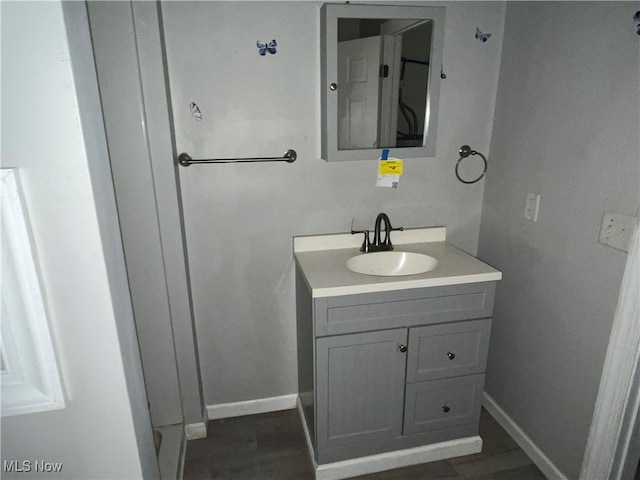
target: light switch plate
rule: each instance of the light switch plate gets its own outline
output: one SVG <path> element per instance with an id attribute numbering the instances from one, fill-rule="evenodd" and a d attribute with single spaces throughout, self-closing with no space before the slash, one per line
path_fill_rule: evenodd
<path id="1" fill-rule="evenodd" d="M 637 217 L 627 215 L 611 211 L 605 211 L 600 230 L 599 243 L 603 244 L 622 251 L 628 252 L 629 243 L 634 227 L 638 221 Z"/>
<path id="2" fill-rule="evenodd" d="M 528 192 L 526 197 L 526 201 L 524 214 L 524 218 L 533 222 L 537 222 L 539 208 L 540 196 L 539 194 Z"/>

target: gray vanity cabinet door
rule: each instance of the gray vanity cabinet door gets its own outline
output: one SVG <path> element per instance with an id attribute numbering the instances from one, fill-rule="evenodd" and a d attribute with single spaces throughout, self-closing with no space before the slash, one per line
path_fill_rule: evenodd
<path id="1" fill-rule="evenodd" d="M 491 325 L 491 319 L 486 319 L 426 326 L 410 329 L 407 371 L 407 382 L 410 383 L 449 377 L 481 373 L 485 371 L 488 350 Z"/>
<path id="2" fill-rule="evenodd" d="M 407 342 L 407 329 L 398 329 L 320 338 L 316 340 L 317 381 L 317 440 L 319 449 L 349 445 L 399 436 L 402 430 L 406 354 L 399 348 Z"/>

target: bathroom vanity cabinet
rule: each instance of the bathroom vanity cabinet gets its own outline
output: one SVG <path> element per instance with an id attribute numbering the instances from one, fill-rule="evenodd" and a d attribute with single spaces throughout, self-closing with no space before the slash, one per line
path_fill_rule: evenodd
<path id="1" fill-rule="evenodd" d="M 388 458 L 393 458 L 393 465 L 399 466 L 479 452 L 482 445 L 478 430 L 496 281 L 501 279 L 501 272 L 446 242 L 445 228 L 424 228 L 394 232 L 395 251 L 427 255 L 437 260 L 434 269 L 418 275 L 398 276 L 363 275 L 345 267 L 354 256 L 364 255 L 359 250 L 360 237 L 346 234 L 294 238 L 294 255 L 296 263 L 296 298 L 299 406 L 318 478 L 342 478 L 389 468 Z"/>
<path id="2" fill-rule="evenodd" d="M 318 465 L 362 456 L 477 435 L 491 323 L 495 282 L 489 282 L 319 298 L 314 299 L 302 273 L 299 269 L 296 276 L 300 391 L 307 394 L 301 398 Z"/>

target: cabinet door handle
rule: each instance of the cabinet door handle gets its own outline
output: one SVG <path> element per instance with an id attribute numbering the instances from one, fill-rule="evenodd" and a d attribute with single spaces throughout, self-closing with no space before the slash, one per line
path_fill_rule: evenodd
<path id="1" fill-rule="evenodd" d="M 455 353 L 451 352 L 449 352 L 448 351 L 447 356 L 450 359 L 448 360 L 453 360 L 455 357 L 456 356 Z"/>
<path id="2" fill-rule="evenodd" d="M 445 413 L 448 413 L 450 411 L 450 407 L 445 404 L 444 405 L 443 403 L 442 408 Z"/>
<path id="3" fill-rule="evenodd" d="M 406 345 L 402 344 L 398 346 L 400 347 L 399 348 L 400 352 L 405 353 L 407 350 L 408 349 Z"/>

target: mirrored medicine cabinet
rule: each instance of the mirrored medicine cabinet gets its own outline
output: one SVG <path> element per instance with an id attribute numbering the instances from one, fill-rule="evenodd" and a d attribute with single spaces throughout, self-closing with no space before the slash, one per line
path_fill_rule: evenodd
<path id="1" fill-rule="evenodd" d="M 436 151 L 436 137 L 441 74 L 445 7 L 364 5 L 360 4 L 324 4 L 321 11 L 321 42 L 322 158 L 328 161 L 378 159 L 382 149 L 390 149 L 390 156 L 398 158 L 433 157 Z"/>

